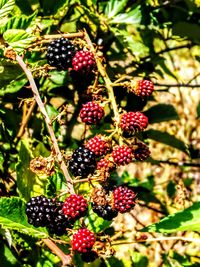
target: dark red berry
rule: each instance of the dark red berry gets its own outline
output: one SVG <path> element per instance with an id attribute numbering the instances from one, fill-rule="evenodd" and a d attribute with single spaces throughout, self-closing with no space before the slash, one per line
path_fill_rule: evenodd
<path id="1" fill-rule="evenodd" d="M 94 102 L 90 101 L 92 102 L 86 102 L 88 103 L 84 104 L 80 112 L 80 117 L 82 121 L 83 122 L 89 125 L 96 124 L 100 122 L 100 121 L 104 116 L 104 110 L 98 103 Z"/>
<path id="2" fill-rule="evenodd" d="M 71 242 L 72 246 L 72 249 L 80 253 L 86 253 L 90 251 L 91 251 L 96 239 L 93 233 L 87 229 L 85 228 L 81 228 L 83 229 L 79 229 L 77 233 L 74 234 Z"/>
<path id="3" fill-rule="evenodd" d="M 113 192 L 113 201 L 114 203 L 113 208 L 121 213 L 124 213 L 130 210 L 134 207 L 135 203 L 134 201 L 136 196 L 134 192 L 130 189 L 126 187 L 122 186 L 118 186 Z"/>
<path id="4" fill-rule="evenodd" d="M 85 51 L 82 50 L 78 51 L 77 51 L 73 58 L 72 62 L 73 70 L 74 70 L 81 74 L 88 74 L 92 72 L 95 68 L 96 64 L 93 54 L 89 51 Z"/>
<path id="5" fill-rule="evenodd" d="M 132 149 L 130 147 L 126 146 L 118 146 L 113 149 L 112 155 L 114 162 L 118 165 L 124 165 L 128 164 L 132 161 L 133 157 Z"/>
<path id="6" fill-rule="evenodd" d="M 142 143 L 138 143 L 137 145 L 136 143 L 137 147 L 136 149 L 133 149 L 134 158 L 137 160 L 142 161 L 146 160 L 150 155 L 151 153 L 147 145 L 146 145 Z"/>
<path id="7" fill-rule="evenodd" d="M 108 152 L 110 147 L 109 143 L 100 136 L 96 136 L 92 138 L 88 140 L 88 141 L 85 145 L 85 147 L 89 149 L 91 151 L 97 156 L 99 157 L 104 155 Z"/>
<path id="8" fill-rule="evenodd" d="M 84 196 L 73 194 L 66 198 L 62 209 L 64 214 L 68 217 L 74 219 L 72 220 L 76 220 L 83 216 L 85 216 L 88 207 L 87 200 L 82 197 Z"/>
<path id="9" fill-rule="evenodd" d="M 76 51 L 76 49 L 75 47 L 69 40 L 62 37 L 63 38 L 57 39 L 55 40 L 50 43 L 47 50 L 47 55 L 46 55 L 48 63 L 52 66 L 53 66 L 61 70 L 64 70 L 71 66 L 72 66 L 72 59 Z"/>
<path id="10" fill-rule="evenodd" d="M 136 95 L 141 97 L 145 97 L 149 96 L 153 93 L 154 89 L 154 87 L 153 83 L 149 80 L 140 80 L 138 81 L 137 81 L 133 87 L 133 90 Z"/>
<path id="11" fill-rule="evenodd" d="M 148 118 L 142 113 L 138 111 L 136 112 L 128 112 L 123 114 L 120 119 L 120 126 L 124 132 L 133 133 L 139 131 L 143 131 L 148 125 Z"/>

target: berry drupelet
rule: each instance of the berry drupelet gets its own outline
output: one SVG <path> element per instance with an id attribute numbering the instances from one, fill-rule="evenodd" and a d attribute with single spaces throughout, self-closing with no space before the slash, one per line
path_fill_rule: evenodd
<path id="1" fill-rule="evenodd" d="M 114 161 L 118 166 L 121 165 L 126 165 L 130 163 L 132 161 L 133 157 L 132 148 L 131 148 L 128 146 L 118 146 L 113 149 L 112 156 Z"/>
<path id="2" fill-rule="evenodd" d="M 149 80 L 140 80 L 136 82 L 135 83 L 132 90 L 133 90 L 136 95 L 141 97 L 145 97 L 149 96 L 153 93 L 154 89 L 154 87 L 153 83 Z"/>
<path id="3" fill-rule="evenodd" d="M 104 116 L 104 110 L 98 103 L 91 101 L 83 105 L 83 106 L 80 112 L 80 117 L 82 121 L 83 122 L 89 125 L 95 124 L 99 123 Z"/>
<path id="4" fill-rule="evenodd" d="M 69 169 L 74 176 L 79 176 L 86 177 L 89 175 L 87 174 L 93 173 L 96 167 L 95 154 L 88 149 L 83 147 L 79 147 L 78 149 L 74 151 L 70 160 L 69 161 Z"/>
<path id="5" fill-rule="evenodd" d="M 74 234 L 71 242 L 73 251 L 76 251 L 80 253 L 86 253 L 91 251 L 96 239 L 93 233 L 87 229 L 86 228 L 82 228 L 78 230 L 77 233 Z"/>
<path id="6" fill-rule="evenodd" d="M 67 68 L 72 66 L 72 59 L 76 51 L 76 48 L 69 40 L 62 37 L 63 38 L 57 39 L 55 40 L 50 43 L 47 49 L 47 53 L 46 56 L 47 60 L 50 65 L 55 67 L 60 70 L 66 70 Z"/>
<path id="7" fill-rule="evenodd" d="M 130 189 L 126 187 L 122 186 L 120 186 L 115 189 L 114 188 L 113 195 L 113 204 L 114 202 L 113 208 L 119 212 L 122 213 L 124 213 L 131 210 L 134 207 L 135 203 L 134 201 L 136 197 L 135 193 Z"/>
<path id="8" fill-rule="evenodd" d="M 139 131 L 143 131 L 148 125 L 148 118 L 142 113 L 138 111 L 136 112 L 129 111 L 131 112 L 124 113 L 121 117 L 120 120 L 120 126 L 124 132 L 131 133 L 129 134 Z"/>
<path id="9" fill-rule="evenodd" d="M 51 212 L 52 208 L 54 205 L 51 199 L 46 198 L 45 196 L 41 195 L 42 196 L 32 197 L 31 199 L 26 205 L 26 212 L 28 219 L 28 223 L 33 225 L 35 227 L 44 227 L 48 225 L 51 221 Z"/>
<path id="10" fill-rule="evenodd" d="M 85 216 L 88 207 L 87 200 L 82 197 L 84 196 L 73 194 L 66 198 L 62 209 L 64 214 L 69 218 L 73 220 L 76 220 L 83 216 Z"/>
<path id="11" fill-rule="evenodd" d="M 86 51 L 80 50 L 81 51 L 77 51 L 73 58 L 72 62 L 73 70 L 77 72 L 82 75 L 86 75 L 89 74 L 95 69 L 96 63 L 93 55 L 90 51 Z"/>
<path id="12" fill-rule="evenodd" d="M 109 143 L 100 136 L 96 136 L 92 138 L 88 140 L 88 141 L 85 145 L 85 147 L 91 151 L 98 157 L 105 155 L 108 151 L 109 151 L 110 147 Z"/>
<path id="13" fill-rule="evenodd" d="M 134 158 L 139 161 L 144 161 L 149 157 L 151 153 L 148 146 L 143 143 L 137 143 L 137 148 L 135 149 L 133 149 Z"/>

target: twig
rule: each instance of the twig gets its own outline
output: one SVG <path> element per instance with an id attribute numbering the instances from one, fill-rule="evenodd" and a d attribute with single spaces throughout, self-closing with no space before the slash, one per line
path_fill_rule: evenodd
<path id="1" fill-rule="evenodd" d="M 192 85 L 188 84 L 190 83 L 186 84 L 162 84 L 154 83 L 154 86 L 163 87 L 187 87 L 191 88 L 200 87 L 200 84 Z"/>
<path id="2" fill-rule="evenodd" d="M 59 249 L 57 245 L 52 241 L 49 239 L 43 239 L 43 242 L 48 246 L 50 250 L 54 253 L 61 259 L 62 263 L 62 267 L 69 265 L 67 266 L 72 265 L 72 259 L 70 255 L 66 255 L 63 251 Z"/>
<path id="3" fill-rule="evenodd" d="M 62 37 L 70 39 L 71 38 L 84 38 L 85 33 L 83 32 L 78 32 L 76 33 L 63 33 L 51 35 L 45 35 L 41 37 L 44 39 L 54 39 Z"/>
<path id="4" fill-rule="evenodd" d="M 198 238 L 189 238 L 185 237 L 171 236 L 173 237 L 168 237 L 154 238 L 150 238 L 145 240 L 141 240 L 125 241 L 120 241 L 116 242 L 118 241 L 112 243 L 112 245 L 122 245 L 126 244 L 143 243 L 149 242 L 166 241 L 170 241 L 177 240 L 181 241 L 190 242 L 200 243 L 200 239 Z"/>
<path id="5" fill-rule="evenodd" d="M 56 156 L 66 179 L 68 191 L 72 194 L 74 193 L 73 182 L 69 174 L 67 167 L 65 163 L 61 152 L 58 145 L 56 137 L 51 124 L 51 121 L 48 115 L 44 105 L 41 99 L 35 82 L 31 72 L 27 67 L 23 60 L 20 56 L 16 55 L 16 60 L 24 71 L 30 83 L 30 86 L 32 91 L 34 95 L 34 97 L 40 109 L 40 110 L 44 117 L 51 139 L 53 147 L 56 153 Z"/>
<path id="6" fill-rule="evenodd" d="M 20 128 L 17 135 L 17 138 L 21 138 L 21 137 L 23 134 L 26 126 L 35 107 L 36 103 L 36 102 L 37 101 L 33 100 L 29 109 L 26 115 L 23 119 L 21 123 Z"/>
<path id="7" fill-rule="evenodd" d="M 113 90 L 113 84 L 110 79 L 101 61 L 97 56 L 96 58 L 96 62 L 98 70 L 105 82 L 108 93 L 109 98 L 111 103 L 114 114 L 114 118 L 117 124 L 116 126 L 118 125 L 119 121 L 119 114 L 116 101 L 115 98 Z M 92 52 L 95 52 L 95 49 L 91 41 L 89 36 L 85 30 L 85 39 Z"/>

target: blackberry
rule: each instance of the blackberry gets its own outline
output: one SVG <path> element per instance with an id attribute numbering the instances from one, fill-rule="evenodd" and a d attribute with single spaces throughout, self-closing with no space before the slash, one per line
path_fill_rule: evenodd
<path id="1" fill-rule="evenodd" d="M 40 227 L 38 226 L 44 227 L 48 225 L 51 221 L 51 210 L 54 205 L 51 199 L 46 198 L 45 196 L 41 195 L 42 196 L 32 197 L 31 199 L 26 205 L 26 214 L 28 218 L 28 223 L 34 226 L 35 227 Z"/>
<path id="2" fill-rule="evenodd" d="M 118 214 L 118 212 L 116 210 L 112 209 L 113 208 L 109 205 L 108 204 L 105 206 L 95 205 L 97 204 L 92 203 L 92 208 L 95 213 L 100 217 L 102 217 L 104 219 L 109 221 L 116 217 Z"/>
<path id="3" fill-rule="evenodd" d="M 124 132 L 133 133 L 139 131 L 143 131 L 148 125 L 148 118 L 142 113 L 138 111 L 136 112 L 128 112 L 123 114 L 120 119 L 120 126 Z"/>
<path id="4" fill-rule="evenodd" d="M 73 218 L 71 219 L 76 220 L 85 215 L 88 207 L 87 200 L 82 197 L 84 196 L 73 194 L 66 198 L 63 207 L 63 213 L 69 218 Z"/>
<path id="5" fill-rule="evenodd" d="M 108 142 L 104 140 L 101 136 L 96 136 L 90 139 L 89 140 L 85 145 L 85 147 L 89 149 L 91 151 L 97 156 L 99 157 L 105 155 L 109 150 L 110 146 Z"/>
<path id="6" fill-rule="evenodd" d="M 149 80 L 140 80 L 136 82 L 135 81 L 134 87 L 133 85 L 132 89 L 137 96 L 144 97 L 150 96 L 153 92 L 154 91 L 154 87 L 153 83 Z"/>
<path id="7" fill-rule="evenodd" d="M 72 59 L 76 51 L 76 49 L 75 47 L 69 40 L 62 37 L 63 38 L 57 39 L 55 40 L 50 43 L 48 47 L 46 56 L 47 60 L 50 65 L 55 67 L 60 70 L 66 70 L 67 68 L 72 66 Z"/>
<path id="8" fill-rule="evenodd" d="M 132 148 L 131 148 L 127 146 L 118 146 L 113 149 L 112 155 L 114 162 L 118 165 L 124 165 L 128 164 L 132 161 L 133 157 Z"/>
<path id="9" fill-rule="evenodd" d="M 79 147 L 78 149 L 74 151 L 70 160 L 69 161 L 69 169 L 74 176 L 79 176 L 86 177 L 89 175 L 87 174 L 93 173 L 96 167 L 95 154 L 88 149 L 83 147 Z"/>
<path id="10" fill-rule="evenodd" d="M 136 143 L 137 147 L 136 149 L 133 149 L 134 158 L 137 160 L 142 161 L 146 160 L 150 155 L 151 153 L 147 145 L 146 145 L 142 143 L 138 143 L 137 145 Z"/>
<path id="11" fill-rule="evenodd" d="M 96 64 L 93 54 L 89 51 L 85 51 L 81 50 L 79 51 L 77 51 L 73 58 L 72 62 L 73 70 L 77 72 L 82 75 L 90 74 L 95 68 Z"/>
<path id="12" fill-rule="evenodd" d="M 60 236 L 67 233 L 66 227 L 67 228 L 72 228 L 73 226 L 74 221 L 70 218 L 64 215 L 62 208 L 64 203 L 61 201 L 57 201 L 59 202 L 54 202 L 54 205 L 51 210 L 51 220 L 48 226 L 49 233 L 51 234 L 55 234 L 59 236 Z"/>
<path id="13" fill-rule="evenodd" d="M 114 162 L 110 160 L 110 155 L 107 155 L 107 156 L 101 159 L 97 162 L 97 170 L 101 171 L 102 172 L 110 172 L 114 170 L 115 168 L 115 164 Z"/>
<path id="14" fill-rule="evenodd" d="M 80 253 L 86 253 L 91 251 L 96 239 L 93 233 L 87 229 L 86 228 L 82 228 L 78 230 L 77 233 L 74 234 L 71 242 L 72 246 L 72 249 Z"/>
<path id="15" fill-rule="evenodd" d="M 98 254 L 94 251 L 91 250 L 91 251 L 81 254 L 81 259 L 85 262 L 89 263 L 94 261 L 98 258 Z"/>
<path id="16" fill-rule="evenodd" d="M 96 124 L 100 122 L 100 121 L 103 117 L 105 113 L 104 114 L 104 110 L 98 103 L 91 101 L 83 105 L 83 106 L 80 112 L 80 117 L 82 121 L 83 122 L 89 125 Z"/>
<path id="17" fill-rule="evenodd" d="M 124 213 L 130 210 L 134 207 L 135 203 L 134 200 L 136 196 L 134 192 L 130 189 L 129 188 L 122 186 L 120 186 L 115 189 L 114 188 L 113 195 L 113 204 L 114 202 L 113 208 L 121 213 Z"/>

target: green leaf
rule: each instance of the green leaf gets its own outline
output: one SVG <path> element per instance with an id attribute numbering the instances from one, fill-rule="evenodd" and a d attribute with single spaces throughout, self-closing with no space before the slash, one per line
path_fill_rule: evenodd
<path id="1" fill-rule="evenodd" d="M 47 238 L 48 236 L 47 232 L 45 232 L 45 230 L 41 228 L 35 228 L 28 224 L 25 212 L 25 204 L 20 198 L 14 197 L 9 198 L 3 197 L 0 200 L 0 225 L 1 225 L 3 229 L 9 229 L 16 230 L 20 232 L 31 236 L 35 238 Z"/>
<path id="2" fill-rule="evenodd" d="M 4 40 L 15 50 L 18 52 L 20 52 L 24 50 L 26 48 L 33 42 L 36 40 L 36 37 L 28 33 L 24 30 L 20 29 L 8 29 L 3 35 Z"/>
<path id="3" fill-rule="evenodd" d="M 23 140 L 22 139 L 20 146 L 20 148 L 18 156 L 18 162 L 16 166 L 17 176 L 17 183 L 20 196 L 26 200 L 27 201 L 33 196 L 44 194 L 47 182 L 48 182 L 48 177 L 45 175 L 38 176 L 30 170 L 30 162 L 33 157 L 33 155 L 29 148 L 29 145 L 27 141 Z"/>
<path id="4" fill-rule="evenodd" d="M 187 147 L 184 142 L 179 139 L 178 139 L 172 135 L 166 132 L 162 132 L 158 130 L 150 129 L 152 130 L 149 130 L 145 131 L 145 134 L 147 134 L 147 138 L 160 142 L 175 148 L 188 154 L 188 150 Z"/>
<path id="5" fill-rule="evenodd" d="M 36 12 L 31 15 L 32 16 L 28 16 L 22 15 L 13 17 L 8 20 L 5 24 L 0 26 L 0 33 L 2 34 L 6 31 L 10 29 L 22 29 L 26 30 L 34 20 L 36 16 Z"/>
<path id="6" fill-rule="evenodd" d="M 15 5 L 15 1 L 13 0 L 0 0 L 0 19 L 1 19 L 6 16 L 11 12 Z"/>
<path id="7" fill-rule="evenodd" d="M 60 172 L 56 172 L 55 174 L 50 177 L 49 176 L 48 183 L 46 189 L 47 194 L 49 197 L 53 197 L 57 195 L 59 193 L 57 192 L 63 191 L 67 189 L 66 182 L 64 175 Z M 65 198 L 65 196 L 62 197 Z"/>
<path id="8" fill-rule="evenodd" d="M 147 267 L 148 265 L 148 258 L 140 253 L 135 251 L 130 251 L 131 258 L 132 262 L 132 266 L 137 267 Z"/>
<path id="9" fill-rule="evenodd" d="M 128 1 L 129 0 L 110 0 L 107 5 L 105 9 L 105 14 L 108 18 L 112 18 L 117 15 L 117 14 L 123 10 L 126 5 Z"/>
<path id="10" fill-rule="evenodd" d="M 89 210 L 88 215 L 89 216 L 85 217 L 84 222 L 87 228 L 92 231 L 96 233 L 100 232 L 104 230 L 110 226 L 112 222 L 113 221 L 109 221 L 105 220 L 97 215 L 97 214 L 93 212 L 92 208 L 90 206 Z"/>
<path id="11" fill-rule="evenodd" d="M 1 88 L 0 89 L 0 96 L 3 96 L 7 94 L 10 94 L 18 92 L 27 82 L 28 80 L 26 76 L 24 75 L 26 74 L 22 74 L 22 75 L 17 76 L 15 80 L 12 81 L 7 85 Z"/>
<path id="12" fill-rule="evenodd" d="M 164 218 L 160 221 L 157 223 L 146 227 L 141 230 L 143 232 L 156 232 L 167 233 L 171 233 L 179 231 L 200 231 L 200 202 L 196 202 L 190 207 L 184 210 L 168 216 Z"/>
<path id="13" fill-rule="evenodd" d="M 179 35 L 179 36 L 188 38 L 194 41 L 199 42 L 200 40 L 200 36 L 199 34 L 200 30 L 200 26 L 198 24 L 186 22 L 184 21 L 180 21 L 176 23 L 172 28 L 173 35 Z"/>
<path id="14" fill-rule="evenodd" d="M 139 24 L 141 21 L 142 17 L 141 13 L 140 6 L 137 6 L 136 8 L 126 13 L 121 13 L 116 16 L 114 16 L 112 20 L 109 22 L 112 24 Z"/>
<path id="15" fill-rule="evenodd" d="M 16 258 L 13 254 L 10 248 L 7 248 L 9 247 L 2 243 L 1 242 L 0 249 L 0 258 L 1 266 L 12 267 L 19 267 L 21 266 L 19 262 L 18 262 Z"/>
<path id="16" fill-rule="evenodd" d="M 199 101 L 197 108 L 197 118 L 200 118 L 200 103 Z"/>
<path id="17" fill-rule="evenodd" d="M 178 120 L 179 118 L 178 114 L 176 110 L 173 105 L 167 104 L 158 104 L 153 106 L 143 113 L 148 117 L 149 123 L 158 123 L 164 121 L 174 120 Z"/>

